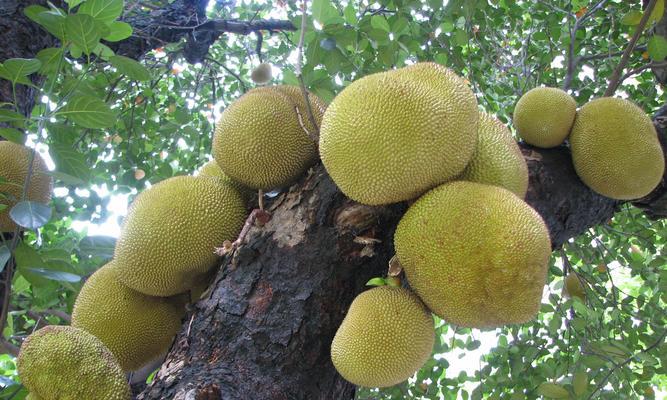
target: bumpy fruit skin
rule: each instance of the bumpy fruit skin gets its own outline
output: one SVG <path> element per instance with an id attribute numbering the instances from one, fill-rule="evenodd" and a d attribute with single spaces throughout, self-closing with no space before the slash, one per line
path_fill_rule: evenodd
<path id="1" fill-rule="evenodd" d="M 527 165 L 519 147 L 508 128 L 493 116 L 480 111 L 479 130 L 479 139 L 477 147 L 470 162 L 459 179 L 486 184 L 504 187 L 523 199 L 528 189 L 529 177 Z"/>
<path id="2" fill-rule="evenodd" d="M 125 372 L 135 370 L 156 358 L 168 349 L 175 335 L 181 326 L 181 320 L 185 311 L 185 298 L 181 295 L 169 298 L 148 296 L 126 287 L 118 279 L 118 270 L 113 268 L 113 261 L 98 270 L 88 279 L 78 295 L 72 314 L 72 326 L 87 331 L 101 340 L 114 355 Z"/>
<path id="3" fill-rule="evenodd" d="M 43 400 L 42 398 L 33 393 L 28 393 L 28 394 L 25 399 L 26 400 Z"/>
<path id="4" fill-rule="evenodd" d="M 213 143 L 213 156 L 220 167 L 230 178 L 250 188 L 267 190 L 285 186 L 294 182 L 316 160 L 317 152 L 316 145 L 302 126 L 310 127 L 306 110 L 293 101 L 283 90 L 270 87 L 252 89 L 225 109 L 217 125 Z M 311 101 L 316 119 L 322 117 L 316 102 Z"/>
<path id="5" fill-rule="evenodd" d="M 32 395 L 44 400 L 69 400 L 90 399 L 127 400 L 131 399 L 130 390 L 123 372 L 111 352 L 94 336 L 82 330 L 67 326 L 47 326 L 33 333 L 23 342 L 17 361 L 19 374 L 22 382 Z"/>
<path id="6" fill-rule="evenodd" d="M 574 166 L 578 175 L 585 184 L 598 193 L 613 199 L 628 200 L 640 198 L 649 194 L 661 181 L 665 167 L 664 155 L 651 119 L 638 107 L 633 103 L 624 99 L 606 97 L 593 100 L 583 106 L 579 111 L 570 136 L 570 142 Z"/>
<path id="7" fill-rule="evenodd" d="M 516 105 L 513 116 L 514 126 L 521 137 L 527 143 L 536 147 L 549 148 L 558 146 L 564 142 L 571 130 L 576 114 L 576 101 L 566 92 L 558 88 L 540 87 L 529 91 L 520 98 Z"/>
<path id="8" fill-rule="evenodd" d="M 468 163 L 476 147 L 478 115 L 476 99 L 464 81 L 448 69 L 432 63 L 423 63 L 400 70 L 370 75 L 353 82 L 338 95 L 329 106 L 324 116 L 320 134 L 320 154 L 325 167 L 337 186 L 351 199 L 369 205 L 389 204 L 414 198 L 431 188 L 459 175 Z"/>
<path id="9" fill-rule="evenodd" d="M 551 248 L 548 230 L 539 214 L 513 193 L 501 187 L 463 181 L 458 181 L 442 185 L 425 194 L 413 204 L 399 222 L 394 238 L 396 252 L 411 287 L 433 312 L 450 323 L 466 327 L 489 328 L 506 324 L 526 322 L 534 317 L 538 310 L 545 281 Z"/>
<path id="10" fill-rule="evenodd" d="M 584 287 L 576 273 L 569 273 L 566 277 L 564 281 L 564 285 L 563 290 L 564 295 L 568 297 L 577 297 L 583 301 L 585 301 L 586 297 L 586 292 Z"/>
<path id="11" fill-rule="evenodd" d="M 18 185 L 0 184 L 0 192 L 11 197 L 8 199 L 0 196 L 0 203 L 9 206 L 0 212 L 0 232 L 11 232 L 15 230 L 16 225 L 9 216 L 9 212 L 21 197 L 24 183 L 28 172 L 32 149 L 9 141 L 0 141 L 0 177 L 5 179 L 10 183 Z M 36 152 L 33 163 L 33 168 L 26 198 L 26 200 L 47 204 L 51 200 L 52 179 L 48 174 L 48 169 L 44 161 Z"/>
<path id="12" fill-rule="evenodd" d="M 204 164 L 201 168 L 197 176 L 216 177 L 222 180 L 226 184 L 230 185 L 238 191 L 247 202 L 252 196 L 256 193 L 251 189 L 233 180 L 226 175 L 219 166 L 215 160 L 211 160 Z"/>
<path id="13" fill-rule="evenodd" d="M 331 347 L 331 355 L 334 366 L 344 378 L 355 385 L 369 387 L 385 387 L 397 384 L 410 378 L 430 357 L 434 342 L 435 334 L 432 316 L 419 299 L 408 290 L 396 287 L 382 286 L 365 291 L 356 297 L 334 338 Z"/>
<path id="14" fill-rule="evenodd" d="M 241 195 L 234 189 L 222 183 L 219 178 L 179 176 L 167 179 L 140 193 L 131 205 L 115 249 L 114 258 L 114 268 L 120 270 L 119 278 L 126 286 L 145 294 L 164 297 L 182 293 L 192 288 L 215 264 L 218 258 L 213 251 L 227 240 L 235 241 L 246 218 L 246 209 Z"/>

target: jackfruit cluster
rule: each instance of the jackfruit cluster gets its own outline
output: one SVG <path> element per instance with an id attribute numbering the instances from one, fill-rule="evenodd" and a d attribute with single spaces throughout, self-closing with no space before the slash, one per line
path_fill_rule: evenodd
<path id="1" fill-rule="evenodd" d="M 216 126 L 212 150 L 214 158 L 224 173 L 233 180 L 250 188 L 268 190 L 286 186 L 290 184 L 315 162 L 317 155 L 316 145 L 310 135 L 316 132 L 317 127 L 312 126 L 304 98 L 298 87 L 282 85 L 257 88 L 249 91 L 226 108 Z M 316 122 L 319 126 L 326 105 L 316 96 L 309 93 L 309 103 Z"/>
<path id="2" fill-rule="evenodd" d="M 23 189 L 29 169 L 29 165 L 33 150 L 25 146 L 7 141 L 0 141 L 0 177 L 5 182 L 0 184 L 0 204 L 8 206 L 0 211 L 0 232 L 12 232 L 16 229 L 16 225 L 9 215 L 11 209 L 22 197 Z M 46 204 L 50 202 L 52 187 L 52 180 L 45 162 L 39 154 L 35 152 L 25 200 Z"/>
<path id="3" fill-rule="evenodd" d="M 83 330 L 67 326 L 47 326 L 35 332 L 26 338 L 21 347 L 17 362 L 17 368 L 23 384 L 30 392 L 32 398 L 48 400 L 69 399 L 88 399 L 129 400 L 131 396 L 130 389 L 121 368 L 113 355 L 99 339 Z"/>

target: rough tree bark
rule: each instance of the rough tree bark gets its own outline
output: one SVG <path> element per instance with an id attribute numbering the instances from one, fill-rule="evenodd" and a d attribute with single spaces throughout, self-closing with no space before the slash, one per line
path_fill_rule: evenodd
<path id="1" fill-rule="evenodd" d="M 407 205 L 401 204 L 385 207 L 362 206 L 346 199 L 330 179 L 321 165 L 316 165 L 301 181 L 273 200 L 269 206 L 273 217 L 267 224 L 251 228 L 244 244 L 222 261 L 220 270 L 209 291 L 190 310 L 167 358 L 153 383 L 138 395 L 138 399 L 344 399 L 353 397 L 355 389 L 336 373 L 329 359 L 330 342 L 350 303 L 370 277 L 382 275 L 393 252 L 393 231 Z M 549 227 L 554 248 L 596 224 L 608 221 L 620 203 L 595 194 L 583 185 L 574 172 L 567 147 L 545 150 L 521 146 L 530 170 L 530 187 L 526 200 L 541 213 Z M 189 60 L 201 58 L 223 30 L 246 34 L 253 30 L 235 21 L 204 21 L 202 0 L 177 0 L 164 8 L 148 14 L 128 14 L 126 20 L 133 24 L 138 35 L 113 47 L 117 53 L 136 58 L 151 48 L 189 34 Z M 53 45 L 52 39 L 22 17 L 22 8 L 28 3 L 46 3 L 38 0 L 27 2 L 0 0 L 0 4 L 21 3 L 3 14 L 0 6 L 0 31 L 6 32 L 6 26 L 16 37 L 0 49 L 0 61 L 12 57 L 31 57 L 41 48 Z M 660 200 L 667 191 L 664 184 L 640 203 L 647 209 L 665 209 Z M 34 102 L 29 93 L 20 97 L 22 111 L 28 113 Z M 283 22 L 269 21 L 265 29 L 294 29 Z M 5 87 L 0 85 L 0 101 L 10 101 Z M 175 25 L 193 27 L 187 30 L 171 27 Z"/>

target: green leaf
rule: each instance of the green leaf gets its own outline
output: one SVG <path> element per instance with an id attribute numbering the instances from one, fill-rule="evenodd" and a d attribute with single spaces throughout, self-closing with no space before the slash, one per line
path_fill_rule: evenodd
<path id="1" fill-rule="evenodd" d="M 0 122 L 8 122 L 13 124 L 17 126 L 22 126 L 25 121 L 25 117 L 21 114 L 17 112 L 10 110 L 4 109 L 0 109 Z"/>
<path id="2" fill-rule="evenodd" d="M 38 71 L 42 64 L 40 60 L 36 59 L 13 58 L 7 60 L 3 63 L 5 70 L 11 74 L 15 78 L 10 80 L 15 81 L 19 77 L 23 76 L 24 77 L 34 73 Z"/>
<path id="3" fill-rule="evenodd" d="M 105 128 L 113 126 L 116 122 L 116 118 L 115 114 L 106 103 L 99 99 L 91 96 L 84 95 L 80 95 L 72 98 L 65 107 L 57 113 L 57 114 L 68 118 L 85 128 Z"/>
<path id="4" fill-rule="evenodd" d="M 50 206 L 41 203 L 30 201 L 22 201 L 14 205 L 8 214 L 15 223 L 24 228 L 35 230 L 45 225 L 51 218 L 52 214 L 52 210 Z"/>
<path id="5" fill-rule="evenodd" d="M 93 51 L 94 54 L 98 55 L 104 60 L 108 60 L 115 55 L 114 51 L 111 48 L 99 42 Z"/>
<path id="6" fill-rule="evenodd" d="M 32 268 L 30 267 L 25 269 L 28 271 L 34 273 L 46 279 L 51 280 L 62 282 L 76 283 L 81 281 L 81 277 L 75 274 L 70 273 L 66 272 L 42 268 Z"/>
<path id="7" fill-rule="evenodd" d="M 312 4 L 312 14 L 315 19 L 323 26 L 339 22 L 344 22 L 338 11 L 332 4 L 331 0 L 314 0 Z"/>
<path id="8" fill-rule="evenodd" d="M 19 76 L 17 77 L 12 73 L 5 68 L 4 65 L 0 64 L 0 78 L 5 79 L 13 83 L 14 84 L 18 83 L 29 86 L 34 86 L 30 80 L 25 76 Z"/>
<path id="9" fill-rule="evenodd" d="M 667 39 L 659 35 L 655 34 L 649 39 L 648 46 L 648 52 L 650 57 L 655 61 L 660 61 L 664 60 L 667 56 Z"/>
<path id="10" fill-rule="evenodd" d="M 7 263 L 11 257 L 11 253 L 9 249 L 6 245 L 0 245 L 0 273 L 3 271 Z"/>
<path id="11" fill-rule="evenodd" d="M 10 141 L 19 144 L 24 144 L 25 142 L 25 138 L 24 134 L 20 131 L 12 128 L 0 128 L 0 136 L 1 136 Z"/>
<path id="12" fill-rule="evenodd" d="M 384 16 L 378 15 L 374 15 L 371 19 L 371 26 L 376 29 L 380 29 L 385 31 L 386 32 L 390 32 L 390 26 L 388 22 Z"/>
<path id="13" fill-rule="evenodd" d="M 80 14 L 75 14 L 73 15 L 67 15 L 65 22 L 65 29 L 68 39 L 72 41 L 81 51 L 87 55 L 91 54 L 93 50 L 97 45 L 101 37 L 100 32 L 97 26 L 95 19 L 88 15 Z"/>
<path id="14" fill-rule="evenodd" d="M 537 389 L 537 393 L 544 396 L 548 398 L 557 399 L 565 399 L 569 397 L 569 392 L 565 388 L 560 385 L 555 384 L 547 382 L 543 382 Z"/>
<path id="15" fill-rule="evenodd" d="M 125 39 L 131 36 L 133 31 L 132 26 L 124 22 L 120 21 L 115 21 L 109 26 L 110 30 L 110 33 L 102 38 L 109 42 L 117 42 Z"/>
<path id="16" fill-rule="evenodd" d="M 356 9 L 353 4 L 352 2 L 348 2 L 348 3 L 344 10 L 344 16 L 346 23 L 350 25 L 354 25 L 358 22 L 356 14 Z"/>
<path id="17" fill-rule="evenodd" d="M 65 0 L 68 5 L 69 5 L 70 9 L 74 8 L 75 7 L 85 1 L 86 0 Z"/>
<path id="18" fill-rule="evenodd" d="M 39 15 L 40 13 L 49 11 L 49 9 L 45 7 L 38 5 L 31 5 L 27 7 L 23 9 L 23 11 L 26 16 L 27 17 L 34 22 L 40 24 L 40 20 Z"/>
<path id="19" fill-rule="evenodd" d="M 64 15 L 57 11 L 52 10 L 42 12 L 37 16 L 38 20 L 37 22 L 42 26 L 50 33 L 55 36 L 59 39 L 63 41 L 66 39 L 66 32 L 65 23 L 66 19 Z"/>
<path id="20" fill-rule="evenodd" d="M 124 5 L 124 0 L 87 0 L 84 4 L 79 7 L 78 12 L 80 14 L 86 14 L 106 24 L 110 24 L 120 17 L 122 13 Z"/>
<path id="21" fill-rule="evenodd" d="M 638 25 L 641 19 L 643 13 L 641 11 L 637 10 L 631 10 L 622 17 L 620 23 L 624 25 L 631 26 L 633 26 Z"/>
<path id="22" fill-rule="evenodd" d="M 572 383 L 575 395 L 580 396 L 584 394 L 587 390 L 589 382 L 587 373 L 585 371 L 581 371 L 574 374 Z"/>
<path id="23" fill-rule="evenodd" d="M 122 56 L 112 56 L 109 60 L 112 65 L 121 73 L 127 75 L 131 79 L 138 81 L 148 81 L 151 79 L 151 75 L 149 71 L 142 65 L 136 61 L 130 58 Z"/>
<path id="24" fill-rule="evenodd" d="M 369 280 L 366 284 L 366 286 L 385 286 L 386 284 L 386 282 L 384 278 L 377 277 Z"/>
<path id="25" fill-rule="evenodd" d="M 454 33 L 453 40 L 454 44 L 460 46 L 464 46 L 468 44 L 468 36 L 466 32 L 466 31 L 459 29 Z"/>
<path id="26" fill-rule="evenodd" d="M 80 241 L 79 245 L 79 249 L 83 256 L 93 257 L 100 257 L 104 259 L 112 259 L 117 238 L 107 236 L 87 236 Z"/>
<path id="27" fill-rule="evenodd" d="M 40 60 L 42 64 L 39 73 L 46 75 L 56 72 L 57 69 L 64 52 L 63 48 L 47 48 L 38 52 L 36 56 L 38 60 Z"/>
<path id="28" fill-rule="evenodd" d="M 87 183 L 90 178 L 90 168 L 86 160 L 86 156 L 81 152 L 73 150 L 70 146 L 55 144 L 51 146 L 51 153 L 58 172 L 77 179 L 81 181 L 81 183 Z"/>

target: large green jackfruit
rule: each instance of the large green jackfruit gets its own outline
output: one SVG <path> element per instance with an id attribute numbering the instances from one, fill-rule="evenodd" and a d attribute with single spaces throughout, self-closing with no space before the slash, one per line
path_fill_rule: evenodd
<path id="1" fill-rule="evenodd" d="M 513 116 L 514 126 L 519 134 L 527 143 L 537 147 L 546 148 L 556 147 L 564 142 L 571 130 L 576 114 L 576 102 L 569 94 L 559 88 L 539 87 L 531 90 L 524 94 L 516 104 Z"/>
<path id="2" fill-rule="evenodd" d="M 466 327 L 487 328 L 508 324 L 525 322 L 533 318 L 538 311 L 545 282 L 551 246 L 548 230 L 539 214 L 513 193 L 500 187 L 464 181 L 443 184 L 425 194 L 413 204 L 399 222 L 394 238 L 396 251 L 408 281 L 417 294 L 434 313 L 450 323 Z"/>
<path id="3" fill-rule="evenodd" d="M 336 97 L 325 112 L 320 135 L 320 154 L 325 167 L 337 186 L 351 199 L 369 205 L 387 204 L 415 198 L 427 190 L 459 175 L 468 163 L 476 147 L 478 115 L 476 99 L 465 82 L 448 69 L 433 63 L 424 63 L 389 72 L 370 75 L 353 82 Z"/>
<path id="4" fill-rule="evenodd" d="M 629 200 L 640 198 L 649 194 L 660 182 L 663 176 L 665 165 L 663 150 L 659 142 L 653 123 L 646 113 L 629 100 L 606 97 L 593 100 L 581 107 L 575 121 L 570 137 L 570 142 L 574 166 L 578 175 L 585 184 L 598 193 L 614 199 Z"/>
<path id="5" fill-rule="evenodd" d="M 67 326 L 47 326 L 31 334 L 22 344 L 17 362 L 18 373 L 24 386 L 30 391 L 33 397 L 37 396 L 44 400 L 65 400 L 86 399 L 127 400 L 131 398 L 129 385 L 121 368 L 112 354 L 99 339 L 83 330 Z"/>
<path id="6" fill-rule="evenodd" d="M 239 192 L 246 201 L 250 199 L 255 193 L 255 191 L 233 180 L 226 175 L 222 170 L 215 160 L 210 160 L 202 166 L 197 176 L 201 176 L 214 177 L 220 178 L 225 184 L 229 184 Z"/>
<path id="7" fill-rule="evenodd" d="M 255 189 L 272 189 L 290 184 L 306 171 L 317 159 L 316 145 L 309 135 L 316 132 L 309 120 L 304 98 L 291 96 L 299 88 L 287 86 L 272 86 L 253 89 L 234 102 L 225 110 L 216 126 L 212 152 L 216 161 L 227 176 L 248 187 Z M 323 112 L 323 102 L 311 94 L 309 100 L 316 120 L 320 120 Z"/>
<path id="8" fill-rule="evenodd" d="M 370 387 L 385 387 L 397 384 L 410 378 L 431 356 L 435 335 L 433 319 L 430 313 L 416 295 L 405 289 L 396 287 L 382 286 L 363 292 L 354 299 L 345 318 L 334 337 L 331 348 L 332 361 L 338 372 L 347 380 L 356 385 Z"/>
<path id="9" fill-rule="evenodd" d="M 242 227 L 247 213 L 241 194 L 218 178 L 206 177 L 178 176 L 167 179 L 140 193 L 132 204 L 124 221 L 114 254 L 114 267 L 120 270 L 119 279 L 127 286 L 145 294 L 156 296 L 169 296 L 188 291 L 214 266 L 218 258 L 214 253 L 215 247 L 221 247 L 224 241 L 235 241 Z"/>
<path id="10" fill-rule="evenodd" d="M 503 187 L 513 192 L 519 197 L 524 198 L 528 187 L 529 178 L 527 165 L 519 147 L 508 128 L 493 116 L 480 111 L 479 128 L 479 139 L 477 147 L 470 162 L 459 179 Z"/>
<path id="11" fill-rule="evenodd" d="M 186 299 L 182 294 L 169 298 L 154 297 L 143 294 L 127 287 L 118 280 L 118 269 L 113 268 L 114 261 L 98 270 L 86 281 L 77 298 L 72 312 L 72 326 L 87 331 L 101 340 L 114 355 L 125 372 L 136 370 L 167 351 L 181 325 L 181 319 L 185 312 L 184 306 Z"/>
<path id="12" fill-rule="evenodd" d="M 0 204 L 9 206 L 0 211 L 0 232 L 11 232 L 15 230 L 16 225 L 9 216 L 9 211 L 21 199 L 24 185 L 29 168 L 29 161 L 33 150 L 25 146 L 7 141 L 0 141 L 0 177 L 8 183 L 0 183 Z M 46 204 L 51 200 L 52 179 L 48 174 L 48 169 L 45 162 L 39 154 L 35 152 L 32 171 L 27 193 L 26 200 Z"/>

